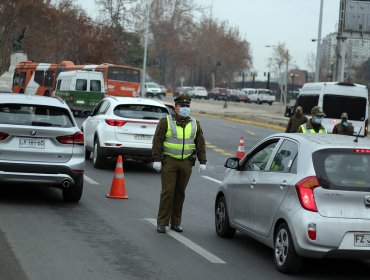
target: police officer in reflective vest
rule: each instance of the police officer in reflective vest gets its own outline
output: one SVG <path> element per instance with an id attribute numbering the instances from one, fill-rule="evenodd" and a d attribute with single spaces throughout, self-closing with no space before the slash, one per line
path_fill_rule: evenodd
<path id="1" fill-rule="evenodd" d="M 199 168 L 199 172 L 204 172 L 206 169 L 206 148 L 202 130 L 198 121 L 190 116 L 190 105 L 191 99 L 188 94 L 181 94 L 175 100 L 175 108 L 176 114 L 167 116 L 159 121 L 153 140 L 152 155 L 154 160 L 153 167 L 157 172 L 161 172 L 161 178 L 162 186 L 157 222 L 157 232 L 162 233 L 166 233 L 166 226 L 171 224 L 170 228 L 177 232 L 182 232 L 181 220 L 183 204 L 185 197 L 185 190 L 192 172 L 192 169 L 197 157 L 200 163 Z"/>
<path id="2" fill-rule="evenodd" d="M 304 124 L 300 125 L 298 131 L 296 132 L 303 133 L 316 133 L 327 134 L 328 132 L 326 128 L 321 125 L 322 119 L 323 119 L 325 115 L 321 107 L 317 106 L 314 106 L 311 110 L 311 114 L 312 116 L 309 121 L 308 121 Z"/>

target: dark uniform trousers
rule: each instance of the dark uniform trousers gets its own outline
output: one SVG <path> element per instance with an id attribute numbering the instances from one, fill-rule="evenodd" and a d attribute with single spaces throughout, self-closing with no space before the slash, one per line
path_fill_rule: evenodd
<path id="1" fill-rule="evenodd" d="M 162 161 L 161 179 L 162 183 L 162 188 L 160 198 L 160 202 L 157 220 L 157 225 L 168 225 L 170 220 L 172 225 L 181 225 L 181 219 L 183 204 L 185 197 L 185 190 L 192 172 L 193 162 L 188 158 L 181 160 L 176 159 L 166 155 Z"/>

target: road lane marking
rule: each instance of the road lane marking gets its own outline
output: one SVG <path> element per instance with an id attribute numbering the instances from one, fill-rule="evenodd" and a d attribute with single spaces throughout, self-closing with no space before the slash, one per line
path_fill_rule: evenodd
<path id="1" fill-rule="evenodd" d="M 200 176 L 202 177 L 209 180 L 217 183 L 220 184 L 222 183 L 222 181 L 212 178 L 208 176 Z"/>
<path id="2" fill-rule="evenodd" d="M 222 126 L 223 126 L 236 129 L 237 127 L 233 125 L 226 124 L 222 124 Z"/>
<path id="3" fill-rule="evenodd" d="M 246 132 L 252 135 L 257 135 L 253 132 L 248 130 Z"/>
<path id="4" fill-rule="evenodd" d="M 175 239 L 195 252 L 205 258 L 212 263 L 214 263 L 225 264 L 226 262 L 209 252 L 195 243 L 193 242 L 189 239 L 183 236 L 183 235 L 169 229 L 167 229 L 166 233 Z M 150 223 L 156 227 L 157 225 L 157 220 L 155 219 L 145 218 L 143 219 Z"/>
<path id="5" fill-rule="evenodd" d="M 100 184 L 98 183 L 92 179 L 90 178 L 86 175 L 84 175 L 84 181 L 85 179 L 88 183 L 98 185 Z"/>

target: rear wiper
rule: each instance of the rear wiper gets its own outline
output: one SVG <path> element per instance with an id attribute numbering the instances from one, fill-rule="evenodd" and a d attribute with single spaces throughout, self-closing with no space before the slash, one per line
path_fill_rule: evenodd
<path id="1" fill-rule="evenodd" d="M 160 119 L 156 117 L 144 116 L 143 119 L 150 119 L 157 120 Z"/>
<path id="2" fill-rule="evenodd" d="M 59 127 L 62 126 L 58 124 L 54 124 L 47 122 L 43 122 L 33 121 L 32 124 L 34 126 L 48 126 Z"/>

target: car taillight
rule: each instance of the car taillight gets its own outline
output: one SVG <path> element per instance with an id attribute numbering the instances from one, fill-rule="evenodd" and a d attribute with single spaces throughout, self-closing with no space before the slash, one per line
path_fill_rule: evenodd
<path id="1" fill-rule="evenodd" d="M 296 188 L 301 205 L 304 209 L 314 212 L 318 212 L 316 205 L 313 191 L 314 189 L 315 188 L 319 186 L 319 182 L 315 176 L 311 176 L 303 179 L 296 184 Z"/>
<path id="2" fill-rule="evenodd" d="M 78 132 L 72 135 L 69 135 L 59 136 L 55 138 L 62 144 L 71 144 L 84 145 L 84 135 L 82 132 Z"/>
<path id="3" fill-rule="evenodd" d="M 123 120 L 111 119 L 105 119 L 105 121 L 108 125 L 113 126 L 122 126 L 127 122 Z"/>
<path id="4" fill-rule="evenodd" d="M 370 153 L 370 149 L 355 149 L 354 152 L 357 153 Z"/>
<path id="5" fill-rule="evenodd" d="M 0 140 L 2 140 L 6 139 L 9 135 L 9 134 L 1 132 L 0 133 Z"/>

